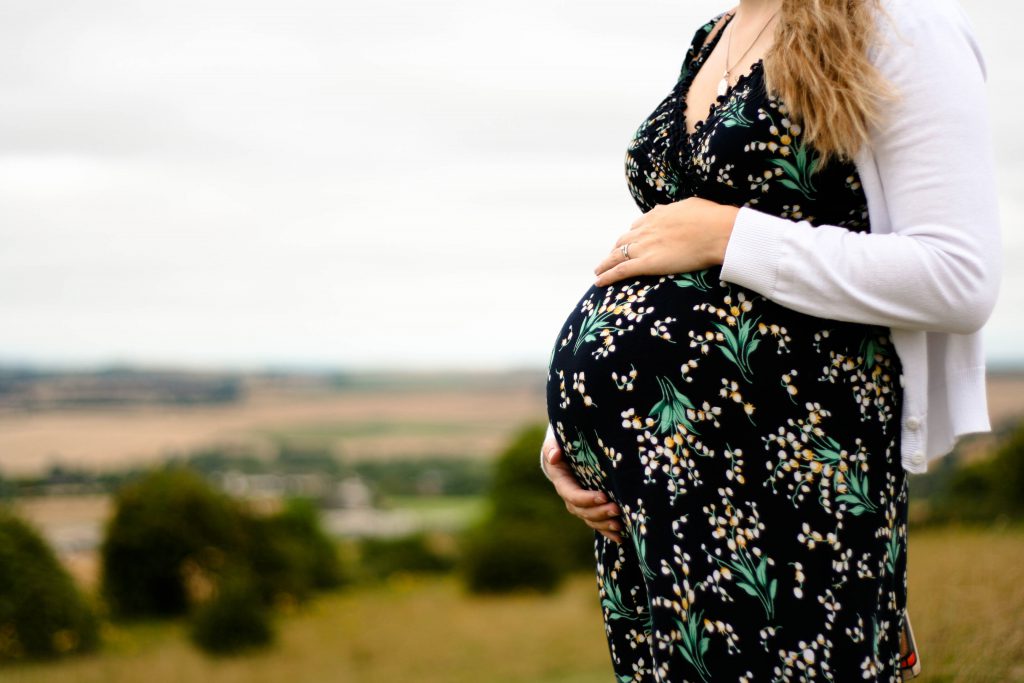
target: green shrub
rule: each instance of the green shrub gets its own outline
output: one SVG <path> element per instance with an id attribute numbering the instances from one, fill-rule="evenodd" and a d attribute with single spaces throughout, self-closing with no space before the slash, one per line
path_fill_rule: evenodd
<path id="1" fill-rule="evenodd" d="M 594 552 L 594 531 L 578 518 L 567 512 L 565 505 L 539 467 L 539 453 L 546 429 L 546 425 L 535 425 L 521 429 L 497 460 L 489 492 L 494 517 L 499 520 L 520 521 L 539 529 L 546 529 L 554 540 L 552 551 L 559 555 L 569 569 L 593 570 L 595 565 Z"/>
<path id="2" fill-rule="evenodd" d="M 242 518 L 246 537 L 245 545 L 239 557 L 253 573 L 254 590 L 262 603 L 269 606 L 276 602 L 290 600 L 305 601 L 312 591 L 311 570 L 311 558 L 299 539 L 292 539 L 284 532 L 278 520 L 271 516 L 246 515 Z"/>
<path id="3" fill-rule="evenodd" d="M 1021 421 L 991 457 L 960 466 L 949 474 L 943 490 L 937 496 L 929 518 L 933 522 L 987 522 L 1024 518 L 1024 421 Z"/>
<path id="4" fill-rule="evenodd" d="M 168 467 L 152 471 L 120 488 L 114 496 L 114 513 L 107 525 L 101 548 L 101 593 L 114 617 L 172 616 L 187 613 L 190 602 L 183 570 L 187 564 L 214 574 L 227 558 L 239 555 L 244 545 L 244 525 L 240 509 L 234 500 L 210 486 L 198 473 L 182 467 Z"/>
<path id="5" fill-rule="evenodd" d="M 216 655 L 226 655 L 249 651 L 268 645 L 277 638 L 270 609 L 261 598 L 260 589 L 249 570 L 233 567 L 223 573 L 212 597 L 197 607 L 192 615 L 189 634 L 192 642 L 205 652 Z"/>
<path id="6" fill-rule="evenodd" d="M 269 516 L 244 515 L 243 522 L 246 532 L 244 557 L 255 576 L 256 589 L 266 604 L 272 604 L 279 600 L 305 601 L 315 590 L 338 587 L 345 581 L 335 544 L 320 526 L 317 511 L 313 503 L 305 499 L 289 499 L 281 511 Z"/>
<path id="7" fill-rule="evenodd" d="M 311 586 L 317 589 L 331 589 L 343 585 L 348 579 L 340 561 L 336 543 L 324 530 L 316 504 L 311 499 L 295 497 L 286 501 L 284 508 L 276 517 L 282 532 L 291 538 L 299 541 L 308 557 L 307 563 Z"/>
<path id="8" fill-rule="evenodd" d="M 462 569 L 471 590 L 511 590 L 517 587 L 548 589 L 558 584 L 565 572 L 577 569 L 594 570 L 594 531 L 566 511 L 565 506 L 539 468 L 538 454 L 545 434 L 545 425 L 535 425 L 520 430 L 497 460 L 489 491 L 490 513 L 482 522 L 467 533 L 463 547 Z"/>
<path id="9" fill-rule="evenodd" d="M 95 612 L 51 549 L 36 530 L 4 507 L 0 507 L 0 662 L 15 660 L 53 658 L 70 653 L 92 651 L 99 646 L 99 623 Z"/>
<path id="10" fill-rule="evenodd" d="M 438 550 L 431 542 L 431 538 L 423 533 L 414 533 L 405 536 L 394 538 L 365 538 L 359 543 L 360 565 L 363 574 L 369 578 L 383 578 L 399 572 L 418 573 L 445 572 L 454 568 L 454 558 Z"/>
<path id="11" fill-rule="evenodd" d="M 114 617 L 159 617 L 185 614 L 196 600 L 191 581 L 197 577 L 199 585 L 218 582 L 226 568 L 238 565 L 249 572 L 253 591 L 267 607 L 279 601 L 303 601 L 315 590 L 336 587 L 345 580 L 333 540 L 322 530 L 315 505 L 306 499 L 288 499 L 280 512 L 268 516 L 250 511 L 243 503 L 215 489 L 200 474 L 187 467 L 174 466 L 157 469 L 122 487 L 115 496 L 115 509 L 100 549 L 102 566 L 101 591 Z"/>
<path id="12" fill-rule="evenodd" d="M 524 589 L 530 589 L 547 592 L 558 588 L 568 569 L 557 549 L 557 535 L 542 527 L 520 522 L 490 520 L 470 530 L 465 539 L 462 556 L 462 569 L 469 591 L 479 593 L 506 592 Z"/>

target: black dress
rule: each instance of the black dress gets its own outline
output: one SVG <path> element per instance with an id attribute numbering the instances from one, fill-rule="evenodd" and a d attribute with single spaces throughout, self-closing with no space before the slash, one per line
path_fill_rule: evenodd
<path id="1" fill-rule="evenodd" d="M 551 349 L 547 388 L 548 415 L 568 461 L 583 487 L 603 490 L 621 506 L 625 528 L 621 546 L 595 532 L 596 575 L 616 681 L 899 681 L 899 633 L 906 605 L 907 474 L 900 463 L 901 367 L 885 327 L 829 320 L 792 311 L 742 287 L 720 280 L 717 266 L 703 271 L 631 278 L 602 287 L 591 286 L 568 316 Z M 804 144 L 799 126 L 788 119 L 785 104 L 765 91 L 761 62 L 717 99 L 692 136 L 686 134 L 684 111 L 686 88 L 723 31 L 705 42 L 721 14 L 696 31 L 676 86 L 637 130 L 626 155 L 626 182 L 641 211 L 692 196 L 855 231 L 869 230 L 866 200 L 853 162 L 838 160 L 818 170 L 816 150 Z"/>

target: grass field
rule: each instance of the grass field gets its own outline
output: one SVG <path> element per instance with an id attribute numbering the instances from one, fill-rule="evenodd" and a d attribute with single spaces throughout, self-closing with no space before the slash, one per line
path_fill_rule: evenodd
<path id="1" fill-rule="evenodd" d="M 105 631 L 107 644 L 102 653 L 61 663 L 0 668 L 0 679 L 6 683 L 172 683 L 277 683 L 281 681 L 385 683 L 612 683 L 592 576 L 580 575 L 554 596 L 522 595 L 509 598 L 477 598 L 466 595 L 454 577 L 421 579 L 401 578 L 383 585 L 324 595 L 305 608 L 280 618 L 281 640 L 275 648 L 259 654 L 219 661 L 209 660 L 188 644 L 182 623 L 112 626 Z M 1024 680 L 1024 528 L 996 530 L 944 529 L 910 533 L 910 610 L 921 649 L 924 672 L 920 683 L 1011 683 Z"/>

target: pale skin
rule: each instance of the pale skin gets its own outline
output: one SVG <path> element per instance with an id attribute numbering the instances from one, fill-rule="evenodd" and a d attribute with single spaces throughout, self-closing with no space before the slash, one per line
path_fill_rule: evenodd
<path id="1" fill-rule="evenodd" d="M 738 207 L 719 204 L 696 196 L 673 203 L 658 205 L 638 218 L 616 241 L 610 251 L 595 269 L 595 286 L 605 286 L 626 278 L 641 275 L 662 275 L 699 270 L 722 264 Z M 716 100 L 718 84 L 726 67 L 728 43 L 731 39 L 731 51 L 728 57 L 730 86 L 771 48 L 775 17 L 758 38 L 758 34 L 781 5 L 781 0 L 740 0 L 727 33 L 719 40 L 694 78 L 686 96 L 686 128 L 691 135 Z M 621 544 L 621 510 L 602 493 L 580 487 L 566 462 L 555 438 L 551 437 L 542 444 L 547 476 L 564 502 L 568 511 L 611 540 Z M 621 246 L 628 243 L 629 259 L 623 255 Z"/>

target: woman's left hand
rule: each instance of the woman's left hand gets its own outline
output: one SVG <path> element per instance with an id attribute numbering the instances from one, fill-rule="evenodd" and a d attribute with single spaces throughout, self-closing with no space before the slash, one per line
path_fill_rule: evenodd
<path id="1" fill-rule="evenodd" d="M 719 204 L 702 198 L 692 197 L 674 203 L 657 205 L 634 222 L 629 231 L 620 236 L 609 254 L 593 271 L 598 275 L 595 286 L 604 286 L 627 277 L 642 275 L 662 275 L 700 270 L 722 263 L 738 207 Z M 623 255 L 621 246 L 628 243 L 628 259 Z"/>

